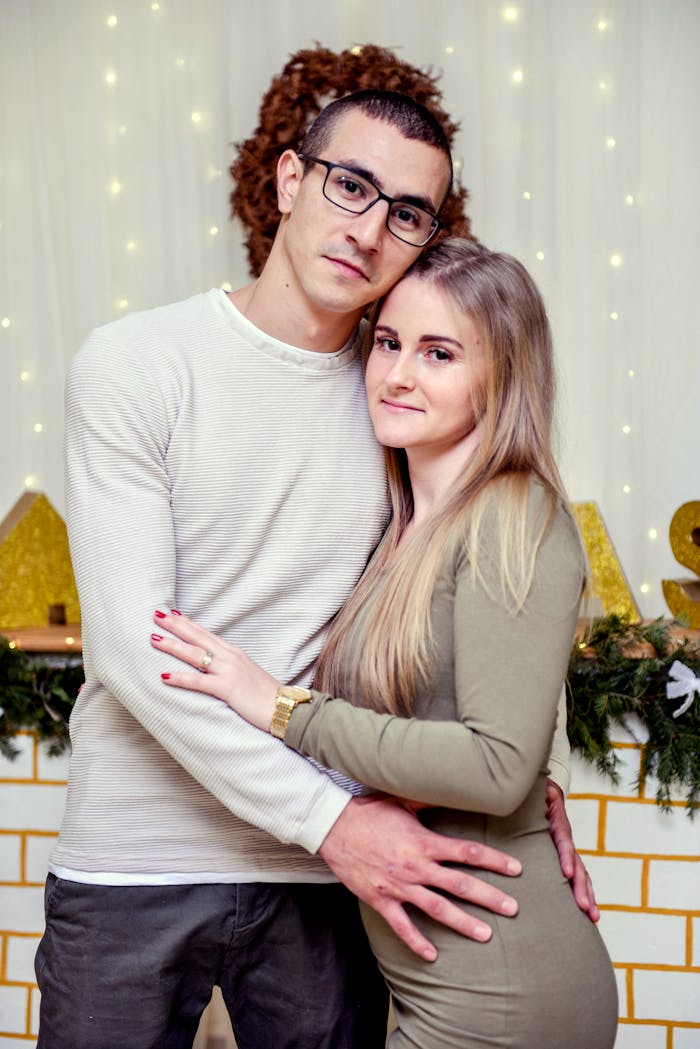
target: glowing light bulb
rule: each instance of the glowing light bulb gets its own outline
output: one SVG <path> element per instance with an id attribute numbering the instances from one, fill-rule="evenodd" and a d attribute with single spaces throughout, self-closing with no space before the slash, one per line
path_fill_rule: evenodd
<path id="1" fill-rule="evenodd" d="M 133 240 L 129 240 L 126 245 L 126 250 L 130 253 L 134 253 L 137 249 L 137 243 Z"/>
<path id="2" fill-rule="evenodd" d="M 445 53 L 449 55 L 455 54 L 454 53 L 455 49 L 453 45 L 449 45 L 445 47 Z"/>
<path id="3" fill-rule="evenodd" d="M 624 494 L 630 494 L 631 492 L 631 487 L 629 484 L 625 484 L 622 489 Z"/>
<path id="4" fill-rule="evenodd" d="M 524 200 L 528 200 L 528 202 L 531 198 L 531 193 L 527 190 L 523 192 L 522 196 Z"/>
<path id="5" fill-rule="evenodd" d="M 605 145 L 606 149 L 611 150 L 615 149 L 616 143 L 616 139 L 612 136 L 608 136 L 605 140 Z"/>
<path id="6" fill-rule="evenodd" d="M 232 290 L 232 286 L 230 282 L 229 281 L 225 281 L 221 283 L 221 287 L 224 291 L 229 292 Z"/>
<path id="7" fill-rule="evenodd" d="M 126 134 L 127 130 L 127 125 L 123 124 L 119 126 L 118 131 L 118 135 L 122 135 Z"/>
<path id="8" fill-rule="evenodd" d="M 640 592 L 644 594 L 648 593 L 650 589 L 650 587 L 648 583 L 642 583 L 640 586 Z"/>
<path id="9" fill-rule="evenodd" d="M 16 650 L 16 642 L 11 640 L 8 644 L 8 648 L 12 650 Z"/>
<path id="10" fill-rule="evenodd" d="M 612 311 L 610 314 L 610 319 L 614 321 L 616 321 L 617 320 L 619 315 L 616 311 Z"/>
<path id="11" fill-rule="evenodd" d="M 73 645 L 75 642 L 75 638 L 72 636 L 67 636 L 65 639 L 65 643 L 68 645 Z"/>
<path id="12" fill-rule="evenodd" d="M 518 21 L 519 17 L 519 9 L 514 5 L 509 5 L 502 10 L 502 18 L 504 22 L 511 23 Z"/>
<path id="13" fill-rule="evenodd" d="M 26 488 L 32 488 L 36 483 L 36 477 L 33 475 L 27 475 L 24 479 L 24 484 Z"/>
<path id="14" fill-rule="evenodd" d="M 633 206 L 634 204 L 634 196 L 631 194 L 627 194 L 625 197 L 625 204 L 628 206 Z"/>
<path id="15" fill-rule="evenodd" d="M 597 23 L 597 28 L 599 32 L 603 32 L 607 30 L 610 24 L 604 19 L 600 19 Z"/>
<path id="16" fill-rule="evenodd" d="M 111 14 L 106 18 L 106 23 L 109 28 L 113 28 L 117 26 L 118 22 L 118 18 L 115 14 Z"/>
<path id="17" fill-rule="evenodd" d="M 159 12 L 160 10 L 160 4 L 157 2 L 153 2 L 151 5 L 151 10 L 154 12 Z"/>
<path id="18" fill-rule="evenodd" d="M 43 432 L 43 425 L 40 423 L 36 423 L 34 426 L 34 432 L 39 433 Z"/>
<path id="19" fill-rule="evenodd" d="M 361 45 L 356 45 L 351 48 L 351 53 L 356 56 L 360 55 L 361 54 L 363 49 Z"/>
<path id="20" fill-rule="evenodd" d="M 463 166 L 463 162 L 461 160 L 458 160 L 454 161 L 453 166 L 456 171 L 461 171 Z"/>
<path id="21" fill-rule="evenodd" d="M 622 433 L 626 435 L 629 435 L 631 431 L 631 427 L 627 424 L 622 427 Z"/>
<path id="22" fill-rule="evenodd" d="M 601 92 L 604 92 L 608 90 L 608 84 L 605 80 L 601 80 L 598 85 Z"/>
<path id="23" fill-rule="evenodd" d="M 122 310 L 127 309 L 129 304 L 127 299 L 126 298 L 122 298 L 119 302 L 118 304 L 118 308 Z"/>
<path id="24" fill-rule="evenodd" d="M 212 237 L 217 236 L 219 232 L 219 227 L 215 225 L 213 225 L 209 228 L 209 232 Z"/>
<path id="25" fill-rule="evenodd" d="M 618 253 L 613 253 L 610 257 L 610 265 L 614 268 L 621 268 L 623 260 L 621 255 Z"/>
<path id="26" fill-rule="evenodd" d="M 185 64 L 185 59 L 181 57 L 179 57 L 176 61 L 175 66 L 180 69 L 184 68 Z"/>
<path id="27" fill-rule="evenodd" d="M 629 379 L 634 379 L 635 377 L 635 373 L 634 369 L 629 369 L 627 374 Z"/>
<path id="28" fill-rule="evenodd" d="M 115 178 L 110 185 L 110 193 L 114 196 L 118 196 L 122 189 L 122 184 Z"/>
<path id="29" fill-rule="evenodd" d="M 513 71 L 511 79 L 514 83 L 519 84 L 523 82 L 524 76 L 523 70 L 520 68 L 518 68 Z"/>
<path id="30" fill-rule="evenodd" d="M 20 373 L 20 380 L 23 382 L 28 382 L 31 377 L 29 372 L 25 370 Z"/>
<path id="31" fill-rule="evenodd" d="M 648 531 L 648 536 L 650 540 L 655 540 L 658 538 L 658 534 L 657 529 L 651 527 Z"/>
<path id="32" fill-rule="evenodd" d="M 197 111 L 192 111 L 191 117 L 192 123 L 197 124 L 201 123 L 202 118 L 201 114 Z"/>
<path id="33" fill-rule="evenodd" d="M 543 261 L 545 257 L 543 252 L 539 250 L 536 254 L 536 256 L 537 260 L 542 261 Z"/>
<path id="34" fill-rule="evenodd" d="M 116 82 L 117 78 L 116 74 L 113 70 L 109 70 L 105 75 L 105 80 L 107 84 L 112 85 Z"/>
<path id="35" fill-rule="evenodd" d="M 4 329 L 8 329 L 11 325 L 11 322 L 9 318 L 4 316 L 0 322 L 0 326 Z"/>

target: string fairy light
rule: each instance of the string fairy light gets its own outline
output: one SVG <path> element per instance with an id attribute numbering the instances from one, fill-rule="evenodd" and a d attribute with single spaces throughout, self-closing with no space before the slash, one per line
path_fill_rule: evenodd
<path id="1" fill-rule="evenodd" d="M 511 77 L 512 81 L 517 84 L 521 84 L 524 79 L 524 73 L 522 68 L 517 68 L 512 72 Z"/>
<path id="2" fill-rule="evenodd" d="M 501 17 L 504 22 L 513 24 L 512 23 L 518 22 L 520 15 L 519 9 L 514 5 L 508 5 L 503 9 Z"/>

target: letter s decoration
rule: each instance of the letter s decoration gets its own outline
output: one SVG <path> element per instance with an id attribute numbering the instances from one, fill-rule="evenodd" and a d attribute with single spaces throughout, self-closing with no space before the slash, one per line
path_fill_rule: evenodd
<path id="1" fill-rule="evenodd" d="M 695 573 L 696 577 L 700 575 L 700 501 L 691 501 L 680 506 L 672 518 L 669 530 L 670 545 L 676 560 L 681 564 Z M 662 580 L 662 587 L 667 604 L 674 618 L 683 620 L 692 629 L 700 629 L 700 579 Z"/>

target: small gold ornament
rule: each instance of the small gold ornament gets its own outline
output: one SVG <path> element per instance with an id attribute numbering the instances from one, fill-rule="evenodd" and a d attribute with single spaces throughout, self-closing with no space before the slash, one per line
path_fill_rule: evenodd
<path id="1" fill-rule="evenodd" d="M 676 559 L 680 564 L 694 572 L 696 576 L 700 576 L 700 501 L 691 501 L 680 506 L 672 518 L 669 530 L 670 545 Z M 662 580 L 662 587 L 667 604 L 674 618 L 683 620 L 691 628 L 700 629 L 700 580 L 696 579 Z"/>
<path id="2" fill-rule="evenodd" d="M 73 624 L 81 622 L 78 599 L 72 570 L 65 523 L 43 493 L 26 492 L 18 501 L 0 525 L 0 630 L 11 630 L 22 627 L 46 627 L 51 606 L 64 605 L 64 621 Z"/>
<path id="3" fill-rule="evenodd" d="M 632 622 L 639 622 L 642 616 L 635 601 L 597 504 L 593 502 L 573 503 L 573 508 L 587 551 L 591 575 L 584 594 L 584 603 L 594 595 L 598 598 L 606 615 L 614 614 L 626 617 Z"/>

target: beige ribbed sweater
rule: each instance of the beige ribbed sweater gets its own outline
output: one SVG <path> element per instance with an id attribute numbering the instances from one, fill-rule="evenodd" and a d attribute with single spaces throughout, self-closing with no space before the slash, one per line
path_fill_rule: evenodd
<path id="1" fill-rule="evenodd" d="M 87 880 L 176 880 L 329 880 L 332 876 L 315 852 L 350 796 L 307 761 L 241 720 L 224 703 L 167 688 L 159 674 L 176 663 L 150 648 L 154 609 L 176 607 L 243 648 L 281 681 L 307 683 L 328 622 L 356 581 L 385 524 L 387 508 L 382 453 L 371 434 L 357 345 L 331 355 L 302 351 L 267 337 L 248 322 L 218 289 L 177 304 L 130 316 L 95 331 L 73 361 L 67 385 L 67 523 L 82 612 L 86 681 L 71 720 L 72 753 L 66 813 L 51 865 L 54 872 Z"/>

